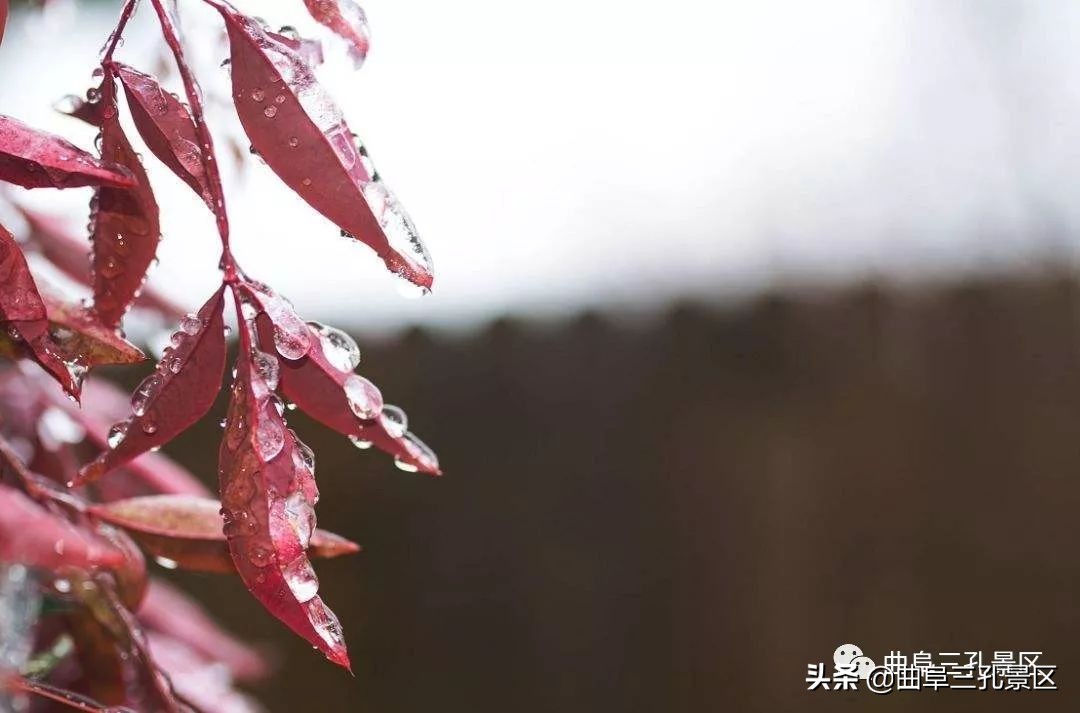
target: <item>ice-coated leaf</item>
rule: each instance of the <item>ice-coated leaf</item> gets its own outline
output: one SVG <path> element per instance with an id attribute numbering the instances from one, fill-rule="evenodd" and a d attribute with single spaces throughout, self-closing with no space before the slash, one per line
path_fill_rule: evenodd
<path id="1" fill-rule="evenodd" d="M 333 662 L 346 668 L 350 665 L 339 620 L 318 596 L 318 580 L 305 552 L 315 527 L 314 506 L 318 497 L 309 452 L 285 424 L 280 402 L 273 392 L 273 375 L 257 364 L 258 355 L 248 322 L 241 318 L 240 349 L 223 440 L 219 452 L 219 474 L 224 527 L 232 559 L 246 587 L 264 607 Z"/>
<path id="2" fill-rule="evenodd" d="M 156 495 L 128 499 L 92 506 L 91 511 L 100 518 L 126 530 L 150 555 L 174 562 L 182 569 L 207 572 L 235 573 L 236 569 L 230 555 L 225 536 L 221 504 L 217 499 L 174 495 Z M 308 551 L 312 557 L 329 558 L 359 552 L 359 545 L 337 535 L 316 529 L 311 533 Z"/>
<path id="3" fill-rule="evenodd" d="M 323 47 L 320 41 L 301 37 L 295 33 L 291 35 L 282 34 L 286 29 L 282 27 L 282 32 L 277 33 L 271 32 L 266 33 L 274 39 L 281 42 L 297 53 L 300 58 L 311 66 L 321 65 L 324 61 Z"/>
<path id="4" fill-rule="evenodd" d="M 311 417 L 349 437 L 361 447 L 374 446 L 393 456 L 400 467 L 435 475 L 441 474 L 437 457 L 433 451 L 408 430 L 402 410 L 384 404 L 381 393 L 371 382 L 351 370 L 354 365 L 348 360 L 334 359 L 332 350 L 349 351 L 336 340 L 331 340 L 309 324 L 303 323 L 284 300 L 263 286 L 241 285 L 239 289 L 255 313 L 259 342 L 266 348 L 288 330 L 287 325 L 300 324 L 308 333 L 309 345 L 302 358 L 295 360 L 281 359 L 279 373 L 281 394 Z"/>
<path id="5" fill-rule="evenodd" d="M 186 106 L 174 95 L 164 90 L 155 78 L 125 65 L 116 64 L 117 74 L 125 90 L 134 123 L 144 141 L 157 158 L 193 189 L 213 211 L 213 198 L 207 185 L 202 153 L 194 122 Z"/>
<path id="6" fill-rule="evenodd" d="M 84 236 L 77 237 L 59 217 L 28 209 L 24 206 L 18 206 L 18 210 L 29 226 L 27 244 L 35 250 L 66 276 L 72 280 L 88 287 L 92 285 L 88 244 Z M 145 285 L 134 302 L 135 306 L 156 312 L 167 320 L 179 320 L 185 310 L 149 285 Z"/>
<path id="7" fill-rule="evenodd" d="M 102 157 L 125 167 L 136 180 L 131 188 L 101 187 L 94 195 L 91 212 L 93 252 L 92 256 L 94 309 L 106 324 L 116 326 L 140 291 L 148 269 L 154 260 L 160 238 L 159 210 L 142 163 L 132 148 L 121 126 L 116 104 L 115 81 L 108 75 L 101 85 L 101 132 Z"/>
<path id="8" fill-rule="evenodd" d="M 234 105 L 251 144 L 270 168 L 296 193 L 345 232 L 375 250 L 391 271 L 428 290 L 433 280 L 431 261 L 404 209 L 377 176 L 366 154 L 359 148 L 337 105 L 319 84 L 310 66 L 288 45 L 267 33 L 258 22 L 215 2 L 226 22 L 231 48 L 231 70 Z"/>
<path id="9" fill-rule="evenodd" d="M 223 317 L 223 286 L 206 302 L 197 314 L 183 320 L 178 331 L 173 336 L 173 342 L 163 355 L 153 373 L 138 386 L 131 402 L 133 414 L 130 420 L 114 426 L 111 447 L 80 471 L 79 484 L 93 481 L 113 468 L 123 464 L 142 454 L 166 443 L 200 419 L 211 407 L 219 391 L 225 362 L 226 347 Z"/>
<path id="10" fill-rule="evenodd" d="M 0 115 L 0 182 L 12 183 L 27 188 L 67 188 L 85 186 L 106 186 L 129 187 L 134 185 L 134 179 L 121 168 L 104 164 L 64 139 L 55 135 L 36 130 L 11 117 Z"/>
<path id="11" fill-rule="evenodd" d="M 107 541 L 64 520 L 15 488 L 0 484 L 0 541 L 0 562 L 22 564 L 51 570 L 64 567 L 84 569 L 121 567 L 124 562 L 124 555 Z"/>
<path id="12" fill-rule="evenodd" d="M 145 598 L 136 614 L 147 628 L 160 632 L 185 644 L 207 659 L 225 664 L 237 680 L 253 680 L 261 678 L 268 673 L 268 663 L 258 651 L 220 628 L 199 604 L 186 594 L 160 579 L 152 578 Z"/>
<path id="13" fill-rule="evenodd" d="M 49 336 L 47 310 L 20 247 L 4 227 L 0 226 L 0 288 L 0 327 L 5 331 L 4 338 L 0 340 L 0 354 L 13 358 L 24 356 L 35 361 L 60 384 L 69 395 L 78 400 L 82 381 L 74 367 L 66 363 Z"/>
<path id="14" fill-rule="evenodd" d="M 358 69 L 363 64 L 369 50 L 370 34 L 366 16 L 362 8 L 352 0 L 303 0 L 312 18 L 328 28 L 348 43 L 350 57 Z"/>

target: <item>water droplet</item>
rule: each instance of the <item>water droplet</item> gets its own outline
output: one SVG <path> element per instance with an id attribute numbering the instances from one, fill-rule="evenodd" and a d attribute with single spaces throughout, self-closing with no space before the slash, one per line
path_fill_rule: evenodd
<path id="1" fill-rule="evenodd" d="M 275 97 L 275 102 L 280 105 L 280 104 L 284 104 L 287 99 L 286 95 L 282 94 L 280 94 Z"/>
<path id="2" fill-rule="evenodd" d="M 131 400 L 131 404 L 133 411 L 136 416 L 143 416 L 147 403 L 155 397 L 162 384 L 162 379 L 158 374 L 154 373 L 145 378 L 139 385 L 133 393 Z"/>
<path id="3" fill-rule="evenodd" d="M 335 614 L 320 602 L 313 602 L 308 610 L 309 618 L 320 637 L 331 647 L 339 646 L 344 642 L 344 638 L 341 625 Z"/>
<path id="4" fill-rule="evenodd" d="M 275 323 L 273 336 L 276 349 L 281 356 L 291 360 L 298 360 L 306 355 L 310 347 L 310 340 L 306 331 L 302 332 L 296 329 L 287 329 Z"/>
<path id="5" fill-rule="evenodd" d="M 343 387 L 350 408 L 359 419 L 369 420 L 378 417 L 381 413 L 385 413 L 382 396 L 378 389 L 370 381 L 356 374 L 352 374 L 345 381 Z M 401 427 L 404 432 L 405 425 Z"/>
<path id="6" fill-rule="evenodd" d="M 339 329 L 315 322 L 308 322 L 308 326 L 312 328 L 320 337 L 320 343 L 324 354 L 329 362 L 337 369 L 344 372 L 351 372 L 358 366 L 361 357 L 359 348 L 354 340 L 346 333 Z"/>
<path id="7" fill-rule="evenodd" d="M 281 421 L 276 415 L 272 417 L 264 412 L 259 417 L 256 429 L 256 444 L 262 461 L 269 461 L 282 451 L 284 444 L 284 431 Z"/>
<path id="8" fill-rule="evenodd" d="M 383 406 L 380 420 L 385 430 L 392 436 L 396 438 L 402 437 L 406 432 L 408 425 L 408 421 L 406 413 L 399 407 L 390 404 Z"/>
<path id="9" fill-rule="evenodd" d="M 299 469 L 303 469 L 309 473 L 313 473 L 315 468 L 315 456 L 313 451 L 306 443 L 294 438 L 296 447 L 294 454 L 294 465 Z"/>
<path id="10" fill-rule="evenodd" d="M 369 441 L 362 439 L 356 436 L 349 436 L 349 439 L 355 447 L 361 450 L 367 450 L 371 448 L 373 444 Z"/>
<path id="11" fill-rule="evenodd" d="M 298 147 L 300 142 L 298 138 L 294 136 L 289 138 L 288 143 L 290 147 L 294 148 Z"/>
<path id="12" fill-rule="evenodd" d="M 263 112 L 267 118 L 273 118 L 277 113 L 277 107 L 271 105 L 266 107 Z"/>
<path id="13" fill-rule="evenodd" d="M 123 421 L 114 424 L 110 429 L 107 436 L 107 442 L 110 448 L 115 448 L 123 439 L 126 434 L 129 425 L 129 421 Z"/>
<path id="14" fill-rule="evenodd" d="M 431 470 L 438 470 L 439 461 L 436 453 L 412 432 L 406 432 L 403 437 L 406 448 L 413 460 L 417 462 L 426 469 Z M 409 464 L 414 471 L 419 469 L 416 466 Z M 398 467 L 404 470 L 410 470 L 399 464 Z"/>
<path id="15" fill-rule="evenodd" d="M 153 559 L 158 565 L 166 569 L 174 570 L 178 568 L 180 564 L 176 561 L 162 556 L 158 556 Z"/>
<path id="16" fill-rule="evenodd" d="M 313 181 L 309 178 L 305 178 L 303 179 L 302 180 L 302 184 L 305 186 L 311 186 Z"/>
<path id="17" fill-rule="evenodd" d="M 416 473 L 419 469 L 418 467 L 398 457 L 394 457 L 394 465 L 399 469 L 405 472 Z"/>
<path id="18" fill-rule="evenodd" d="M 319 584 L 318 579 L 310 563 L 305 556 L 301 555 L 281 569 L 282 574 L 293 595 L 298 602 L 304 603 L 314 598 L 318 591 Z"/>
<path id="19" fill-rule="evenodd" d="M 251 92 L 251 99 L 256 102 L 261 102 L 265 99 L 265 94 L 263 90 L 259 89 L 256 89 Z"/>
<path id="20" fill-rule="evenodd" d="M 299 541 L 301 548 L 306 550 L 316 525 L 316 518 L 314 510 L 301 491 L 297 491 L 288 496 L 284 504 L 284 511 L 287 522 Z"/>
<path id="21" fill-rule="evenodd" d="M 143 432 L 148 435 L 152 435 L 157 432 L 158 428 L 156 424 L 152 418 L 148 418 L 143 421 L 141 428 Z"/>
<path id="22" fill-rule="evenodd" d="M 277 388 L 279 380 L 279 367 L 278 360 L 273 356 L 261 351 L 255 351 L 252 358 L 252 364 L 256 373 L 262 380 L 266 382 L 267 388 L 272 391 Z"/>
<path id="23" fill-rule="evenodd" d="M 111 256 L 106 258 L 98 268 L 100 274 L 109 279 L 115 278 L 116 277 L 123 272 L 123 265 L 114 257 Z"/>
<path id="24" fill-rule="evenodd" d="M 270 565 L 273 559 L 273 554 L 270 549 L 260 544 L 254 544 L 248 551 L 248 558 L 254 566 L 261 568 Z"/>
<path id="25" fill-rule="evenodd" d="M 180 328 L 185 334 L 194 335 L 203 327 L 203 322 L 201 318 L 193 314 L 188 314 L 180 321 Z"/>

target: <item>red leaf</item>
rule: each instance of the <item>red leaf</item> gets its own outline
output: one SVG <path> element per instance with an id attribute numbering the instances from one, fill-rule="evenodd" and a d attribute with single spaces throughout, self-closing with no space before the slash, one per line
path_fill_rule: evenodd
<path id="1" fill-rule="evenodd" d="M 150 650 L 156 662 L 168 676 L 178 694 L 201 711 L 217 713 L 261 713 L 264 709 L 247 696 L 234 688 L 232 677 L 221 670 L 221 662 L 202 656 L 188 644 L 172 637 L 151 631 L 148 636 Z"/>
<path id="2" fill-rule="evenodd" d="M 313 418 L 349 437 L 361 448 L 374 446 L 394 456 L 399 467 L 437 475 L 441 474 L 436 454 L 407 429 L 407 420 L 403 411 L 397 407 L 384 405 L 381 393 L 371 382 L 354 373 L 355 361 L 347 355 L 358 352 L 350 337 L 337 330 L 303 323 L 284 299 L 263 287 L 240 285 L 241 293 L 259 312 L 256 322 L 261 343 L 272 351 L 276 342 L 290 345 L 305 342 L 309 345 L 300 359 L 280 359 L 280 386 L 282 394 Z"/>
<path id="3" fill-rule="evenodd" d="M 180 641 L 208 659 L 225 664 L 236 678 L 243 680 L 261 679 L 268 671 L 268 665 L 260 654 L 245 643 L 223 630 L 212 620 L 201 606 L 183 592 L 158 579 L 151 579 L 147 595 L 137 613 L 139 618 L 147 627 Z"/>
<path id="4" fill-rule="evenodd" d="M 77 364 L 85 368 L 109 364 L 134 364 L 144 361 L 146 357 L 141 350 L 117 334 L 115 330 L 100 323 L 96 314 L 82 307 L 67 303 L 51 292 L 45 291 L 42 296 L 47 308 L 51 339 L 55 345 L 57 352 L 65 362 Z"/>
<path id="5" fill-rule="evenodd" d="M 309 451 L 286 426 L 279 401 L 273 393 L 275 361 L 255 350 L 250 326 L 242 318 L 240 328 L 241 345 L 223 441 L 219 453 L 219 472 L 226 535 L 233 561 L 247 588 L 273 615 L 339 665 L 349 668 L 349 661 L 339 621 L 318 595 L 318 580 L 305 553 L 315 525 L 314 505 L 318 495 L 311 467 L 313 461 Z"/>
<path id="6" fill-rule="evenodd" d="M 17 208 L 29 225 L 28 244 L 32 246 L 53 265 L 69 278 L 82 285 L 92 287 L 89 257 L 85 236 L 75 237 L 60 218 L 33 211 L 21 206 Z M 185 310 L 150 286 L 145 286 L 133 304 L 138 307 L 155 311 L 168 320 L 177 321 L 184 315 Z"/>
<path id="7" fill-rule="evenodd" d="M 121 64 L 116 64 L 117 74 L 125 90 L 134 123 L 144 141 L 151 151 L 213 209 L 213 199 L 206 181 L 202 152 L 193 120 L 186 106 L 174 95 L 163 90 L 155 78 Z"/>
<path id="8" fill-rule="evenodd" d="M 102 187 L 96 193 L 92 202 L 91 219 L 93 223 L 93 277 L 94 309 L 105 323 L 115 327 L 140 291 L 148 269 L 155 257 L 160 235 L 158 207 L 143 166 L 128 141 L 121 126 L 116 105 L 115 86 L 112 76 L 108 73 L 101 87 L 102 121 L 102 155 L 128 169 L 136 182 L 130 189 Z"/>
<path id="9" fill-rule="evenodd" d="M 58 136 L 33 129 L 10 117 L 0 115 L 0 181 L 11 183 L 27 188 L 67 188 L 85 186 L 131 186 L 135 183 L 131 177 L 117 168 L 104 165 L 91 155 Z"/>
<path id="10" fill-rule="evenodd" d="M 370 40 L 370 33 L 365 12 L 352 0 L 304 0 L 306 7 L 313 18 L 345 40 L 349 46 L 349 53 L 356 67 L 362 65 L 368 53 Z"/>
<path id="11" fill-rule="evenodd" d="M 0 562 L 19 563 L 52 570 L 63 567 L 89 569 L 101 567 L 114 568 L 124 565 L 124 555 L 106 541 L 62 519 L 13 488 L 0 483 L 0 512 L 4 513 L 0 521 Z"/>
<path id="12" fill-rule="evenodd" d="M 133 416 L 128 422 L 116 426 L 119 442 L 81 470 L 77 485 L 91 482 L 113 468 L 167 442 L 200 419 L 211 407 L 218 393 L 224 368 L 226 349 L 223 316 L 223 286 L 203 306 L 196 317 L 182 321 L 180 330 L 173 335 L 173 346 L 168 348 L 153 373 L 143 381 L 132 398 Z"/>
<path id="13" fill-rule="evenodd" d="M 0 44 L 2 44 L 8 13 L 8 0 L 0 0 Z"/>
<path id="14" fill-rule="evenodd" d="M 181 569 L 229 574 L 237 572 L 227 547 L 221 503 L 217 499 L 175 495 L 156 495 L 131 498 L 93 506 L 89 509 L 101 519 L 124 529 L 151 555 L 174 561 Z M 347 539 L 321 530 L 315 530 L 310 534 L 309 553 L 314 557 L 329 558 L 358 552 L 360 547 Z"/>
<path id="15" fill-rule="evenodd" d="M 317 82 L 312 69 L 286 44 L 268 34 L 257 22 L 215 2 L 225 19 L 231 46 L 231 68 L 234 102 L 242 124 L 256 151 L 282 180 L 315 209 L 347 233 L 374 249 L 390 270 L 429 290 L 433 279 L 431 261 L 403 207 L 378 178 L 366 154 L 356 146 L 355 139 L 334 101 Z"/>
<path id="16" fill-rule="evenodd" d="M 43 367 L 73 398 L 78 399 L 80 390 L 80 379 L 64 360 L 49 338 L 46 308 L 20 248 L 8 231 L 0 225 L 0 282 L 4 287 L 0 292 L 0 325 L 6 329 L 11 342 L 7 349 L 0 343 L 0 353 L 6 353 L 10 356 L 27 356 Z"/>

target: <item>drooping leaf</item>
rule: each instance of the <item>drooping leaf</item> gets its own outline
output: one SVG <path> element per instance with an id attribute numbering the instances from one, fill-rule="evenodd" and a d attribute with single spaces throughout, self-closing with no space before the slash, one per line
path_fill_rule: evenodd
<path id="1" fill-rule="evenodd" d="M 305 324 L 282 298 L 264 287 L 245 284 L 239 288 L 257 315 L 256 322 L 260 343 L 269 351 L 277 346 L 278 353 L 287 356 L 300 352 L 288 350 L 302 343 L 308 345 L 300 358 L 280 360 L 280 388 L 283 395 L 311 417 L 349 437 L 361 448 L 374 446 L 393 456 L 400 468 L 436 475 L 441 474 L 437 457 L 431 449 L 407 429 L 407 419 L 401 408 L 385 405 L 380 391 L 368 380 L 353 372 L 359 353 L 354 342 L 342 332 L 319 325 Z"/>
<path id="2" fill-rule="evenodd" d="M 163 90 L 155 78 L 125 65 L 117 64 L 117 74 L 125 90 L 134 123 L 145 143 L 160 161 L 170 168 L 179 178 L 190 186 L 213 211 L 213 198 L 207 185 L 202 153 L 194 122 L 186 106 L 174 95 Z"/>
<path id="3" fill-rule="evenodd" d="M 129 188 L 102 187 L 95 193 L 91 209 L 93 252 L 92 256 L 94 309 L 106 325 L 116 326 L 140 291 L 148 269 L 155 257 L 160 237 L 159 210 L 143 166 L 127 139 L 120 123 L 115 94 L 115 81 L 108 73 L 101 86 L 101 116 L 102 156 L 115 163 L 124 166 L 134 178 L 135 184 Z"/>
<path id="4" fill-rule="evenodd" d="M 118 440 L 95 460 L 81 470 L 78 485 L 90 482 L 112 469 L 154 448 L 166 443 L 201 418 L 211 407 L 218 393 L 224 369 L 226 349 L 223 316 L 223 286 L 205 303 L 196 316 L 182 321 L 180 330 L 173 335 L 173 344 L 165 353 L 153 373 L 140 384 L 132 398 L 133 414 L 131 420 L 113 427 Z"/>
<path id="5" fill-rule="evenodd" d="M 48 569 L 71 567 L 83 569 L 119 567 L 123 565 L 124 555 L 108 543 L 92 533 L 81 529 L 52 513 L 15 488 L 0 484 L 0 545 L 0 562 L 17 563 Z"/>
<path id="6" fill-rule="evenodd" d="M 310 14 L 316 21 L 325 26 L 343 39 L 348 44 L 350 56 L 358 69 L 363 64 L 369 50 L 370 32 L 366 16 L 362 8 L 352 0 L 303 0 Z"/>
<path id="7" fill-rule="evenodd" d="M 0 282 L 4 287 L 0 291 L 0 325 L 6 332 L 6 344 L 0 343 L 0 353 L 12 357 L 25 356 L 34 360 L 43 368 L 75 399 L 79 398 L 81 380 L 74 369 L 67 364 L 49 337 L 47 311 L 21 249 L 9 232 L 0 225 Z"/>
<path id="8" fill-rule="evenodd" d="M 229 553 L 225 534 L 221 503 L 217 499 L 172 495 L 157 495 L 132 498 L 91 506 L 91 512 L 102 519 L 126 530 L 149 554 L 175 562 L 183 570 L 223 573 L 235 573 L 236 569 Z M 329 558 L 359 552 L 359 546 L 345 538 L 320 530 L 313 530 L 307 550 L 312 557 Z"/>
<path id="9" fill-rule="evenodd" d="M 348 669 L 349 661 L 339 621 L 318 595 L 318 579 L 305 553 L 315 526 L 314 507 L 318 494 L 313 475 L 313 456 L 285 424 L 282 405 L 273 393 L 276 380 L 274 360 L 257 352 L 250 326 L 242 318 L 240 328 L 241 343 L 223 440 L 219 452 L 219 472 L 225 531 L 232 559 L 246 587 L 272 614 L 334 662 Z"/>
<path id="10" fill-rule="evenodd" d="M 402 206 L 378 178 L 365 152 L 360 150 L 337 105 L 316 80 L 312 69 L 291 47 L 268 34 L 256 21 L 215 2 L 226 22 L 231 48 L 231 69 L 234 103 L 247 136 L 268 166 L 296 193 L 345 232 L 375 250 L 391 271 L 426 289 L 430 289 L 433 278 L 431 260 Z"/>
<path id="11" fill-rule="evenodd" d="M 87 287 L 92 287 L 89 252 L 85 236 L 76 237 L 60 218 L 19 206 L 18 210 L 28 224 L 30 229 L 27 239 L 28 245 L 32 247 L 68 278 Z M 149 285 L 145 285 L 134 302 L 135 306 L 154 311 L 167 320 L 180 320 L 185 310 Z"/>
<path id="12" fill-rule="evenodd" d="M 138 617 L 148 629 L 160 632 L 187 645 L 206 658 L 226 665 L 238 680 L 254 680 L 264 677 L 268 672 L 268 663 L 258 651 L 220 628 L 197 602 L 186 594 L 160 579 L 151 579 L 147 595 L 137 613 Z"/>
<path id="13" fill-rule="evenodd" d="M 0 115 L 0 181 L 14 184 L 27 188 L 66 188 L 86 186 L 105 186 L 128 187 L 135 185 L 133 178 L 120 167 L 104 164 L 61 137 L 34 129 L 13 118 Z"/>

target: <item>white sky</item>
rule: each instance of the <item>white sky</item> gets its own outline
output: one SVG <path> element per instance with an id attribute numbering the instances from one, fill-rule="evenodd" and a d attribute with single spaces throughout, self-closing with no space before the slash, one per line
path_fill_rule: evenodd
<path id="1" fill-rule="evenodd" d="M 650 306 L 680 295 L 720 295 L 770 285 L 791 275 L 928 274 L 1038 255 L 1061 243 L 1080 218 L 1072 193 L 1079 177 L 1080 4 L 1065 2 L 748 2 L 565 0 L 531 3 L 490 0 L 369 0 L 365 5 L 373 30 L 372 55 L 359 73 L 337 60 L 321 73 L 382 173 L 409 209 L 436 260 L 436 293 L 421 300 L 404 300 L 371 252 L 346 240 L 257 163 L 227 176 L 236 253 L 247 271 L 286 293 L 308 317 L 378 327 L 416 322 L 458 325 L 517 309 L 556 314 L 586 306 Z M 82 7 L 74 17 L 55 16 L 11 28 L 0 53 L 0 111 L 91 144 L 84 129 L 47 109 L 62 94 L 82 91 L 113 14 Z M 166 238 L 154 279 L 192 306 L 211 290 L 218 250 L 211 219 L 189 190 L 146 154 L 159 190 Z M 224 48 L 202 25 L 214 21 L 194 0 L 181 0 L 208 93 L 225 91 Z M 300 0 L 248 2 L 273 24 L 305 25 Z M 150 25 L 141 22 L 119 58 L 153 70 Z M 219 144 L 236 130 L 236 121 L 223 110 L 213 115 Z M 88 193 L 71 191 L 61 201 L 73 211 L 85 210 Z M 32 196 L 55 205 L 56 193 Z"/>

